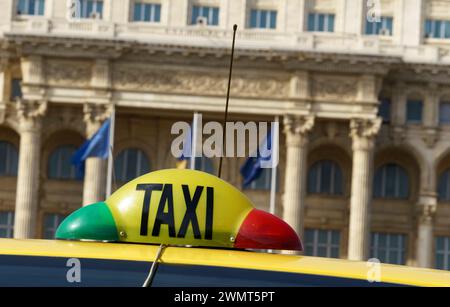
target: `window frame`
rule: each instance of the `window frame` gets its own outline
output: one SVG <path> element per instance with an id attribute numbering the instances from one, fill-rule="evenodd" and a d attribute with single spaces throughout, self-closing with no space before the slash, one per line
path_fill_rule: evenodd
<path id="1" fill-rule="evenodd" d="M 17 0 L 15 3 L 15 15 L 19 17 L 41 17 L 45 16 L 46 12 L 46 0 Z M 30 1 L 34 1 L 35 2 L 33 10 L 34 14 L 30 14 L 30 7 L 31 9 Z M 20 8 L 23 1 L 25 12 L 20 11 Z"/>
<path id="2" fill-rule="evenodd" d="M 0 237 L 3 238 L 13 238 L 14 236 L 14 227 L 15 211 L 11 210 L 6 210 L 4 211 L 0 211 L 0 214 L 7 214 L 7 224 L 0 224 L 0 229 L 6 229 L 7 235 L 6 237 Z"/>
<path id="3" fill-rule="evenodd" d="M 373 199 L 384 200 L 408 200 L 411 195 L 411 179 L 409 174 L 406 168 L 399 164 L 395 162 L 389 162 L 381 165 L 376 168 L 374 176 L 373 185 Z M 394 192 L 394 196 L 387 196 L 386 185 L 387 187 L 386 178 L 388 177 L 387 172 L 387 166 L 395 166 L 395 178 L 394 187 L 395 191 Z M 406 176 L 407 181 L 406 182 L 406 196 L 400 196 L 401 190 L 401 184 L 400 180 L 401 176 L 401 172 L 399 171 L 403 171 Z M 376 179 L 379 171 L 383 171 L 382 175 L 380 191 L 380 195 L 377 195 L 376 190 L 376 186 L 377 182 Z"/>
<path id="4" fill-rule="evenodd" d="M 424 23 L 424 38 L 427 39 L 440 39 L 438 40 L 446 39 L 450 39 L 450 20 L 443 19 L 427 18 Z M 439 24 L 440 29 L 438 30 L 439 34 L 438 36 L 434 35 L 437 34 L 436 24 Z"/>
<path id="5" fill-rule="evenodd" d="M 77 178 L 76 166 L 70 162 L 70 172 L 67 176 L 62 173 L 63 167 L 63 163 L 61 155 L 62 155 L 62 150 L 73 149 L 71 156 L 71 158 L 76 151 L 78 146 L 71 144 L 62 144 L 54 148 L 50 153 L 48 157 L 47 164 L 47 178 L 51 180 L 77 181 L 82 180 L 79 178 Z M 56 175 L 54 176 L 51 171 L 52 171 L 52 160 L 57 153 L 59 155 L 55 158 L 58 158 L 57 163 Z"/>
<path id="6" fill-rule="evenodd" d="M 190 9 L 190 18 L 189 25 L 193 25 L 194 26 L 199 25 L 196 20 L 200 17 L 202 17 L 206 18 L 207 22 L 204 26 L 218 27 L 220 24 L 220 6 L 209 5 L 197 4 L 193 4 Z M 215 23 L 215 10 L 217 10 L 217 23 Z M 198 15 L 193 14 L 197 8 L 199 10 Z M 204 10 L 208 11 L 207 16 L 204 15 Z"/>
<path id="7" fill-rule="evenodd" d="M 305 228 L 305 241 L 304 240 L 305 250 L 305 255 L 316 257 L 323 257 L 328 258 L 339 259 L 341 254 L 341 230 L 331 229 Z M 327 243 L 319 243 L 319 234 L 326 232 L 327 239 Z M 306 240 L 307 237 L 306 232 L 312 232 L 313 238 L 313 243 Z M 326 256 L 319 255 L 318 248 L 326 248 Z M 333 236 L 335 233 L 338 237 L 338 243 L 333 243 Z M 333 249 L 337 249 L 337 257 L 333 257 Z M 312 254 L 307 254 L 306 252 L 308 248 L 312 248 Z"/>
<path id="8" fill-rule="evenodd" d="M 6 140 L 0 140 L 0 144 L 5 144 L 6 148 L 5 174 L 0 173 L 0 177 L 17 177 L 18 175 L 19 152 L 15 145 L 12 143 Z M 12 154 L 16 154 L 13 157 Z"/>
<path id="9" fill-rule="evenodd" d="M 393 36 L 394 32 L 394 16 L 384 15 L 380 17 L 380 22 L 370 22 L 370 21 L 366 19 L 365 26 L 364 35 L 375 36 L 380 36 L 389 37 Z M 389 32 L 389 34 L 383 34 L 379 33 L 384 29 L 387 29 Z M 371 34 L 369 31 L 369 24 L 371 28 Z"/>
<path id="10" fill-rule="evenodd" d="M 336 14 L 333 12 L 334 13 L 316 12 L 309 12 L 307 15 L 307 22 L 306 26 L 307 32 L 328 33 L 335 33 Z M 320 19 L 323 18 L 323 30 L 320 30 Z M 312 16 L 313 18 L 313 25 L 311 30 L 310 26 L 311 24 L 310 20 Z M 332 22 L 330 22 L 330 19 L 332 19 Z"/>
<path id="11" fill-rule="evenodd" d="M 277 9 L 265 8 L 259 8 L 255 7 L 257 8 L 251 8 L 249 12 L 248 27 L 249 29 L 254 30 L 277 30 L 278 26 L 278 11 Z M 261 16 L 262 14 L 266 14 L 265 26 L 263 27 L 261 23 Z M 253 26 L 253 15 L 256 14 L 255 24 Z M 272 24 L 274 24 L 273 28 Z"/>
<path id="12" fill-rule="evenodd" d="M 330 197 L 343 197 L 345 193 L 344 175 L 342 169 L 341 165 L 336 161 L 331 159 L 323 159 L 314 162 L 308 169 L 307 176 L 307 195 L 318 195 Z M 331 163 L 331 167 L 330 186 L 329 191 L 324 192 L 322 185 L 322 169 L 324 163 Z M 316 171 L 316 180 L 315 184 L 314 191 L 311 191 L 310 188 L 311 172 Z M 341 181 L 339 190 L 337 185 L 339 184 L 335 179 L 338 174 L 340 174 Z"/>
<path id="13" fill-rule="evenodd" d="M 146 151 L 138 147 L 128 147 L 123 149 L 115 156 L 114 163 L 114 168 L 115 176 L 118 182 L 128 182 L 127 176 L 128 158 L 129 151 L 136 150 L 138 154 L 138 158 L 136 162 L 137 163 L 136 168 L 136 172 L 135 176 L 131 180 L 151 171 L 152 169 L 151 158 L 147 155 Z M 136 173 L 141 173 L 139 166 L 142 166 L 142 158 L 146 159 L 148 166 L 148 171 L 144 172 L 143 174 L 139 175 Z M 121 154 L 125 154 L 122 164 L 122 169 L 123 175 L 119 176 L 117 163 L 119 163 Z"/>
<path id="14" fill-rule="evenodd" d="M 157 1 L 153 2 L 149 2 L 140 0 L 137 0 L 132 2 L 132 8 L 131 21 L 135 23 L 161 24 L 162 12 L 162 5 L 161 3 Z M 150 7 L 150 18 L 149 20 L 145 20 L 145 16 L 146 8 L 145 10 L 146 5 Z M 139 5 L 141 6 L 140 19 L 136 19 L 136 6 L 137 6 Z M 159 15 L 155 12 L 159 11 Z M 156 20 L 156 17 L 158 17 L 158 20 Z"/>
<path id="15" fill-rule="evenodd" d="M 434 268 L 442 270 L 450 270 L 450 236 L 439 236 L 439 235 L 435 237 L 435 243 L 434 241 L 435 246 L 434 253 Z M 442 250 L 438 249 L 438 240 L 443 238 L 444 242 L 444 249 Z M 443 267 L 439 267 L 438 264 L 438 258 L 437 260 L 438 255 L 442 255 L 443 257 Z"/>
<path id="16" fill-rule="evenodd" d="M 370 257 L 380 260 L 380 262 L 390 264 L 405 265 L 407 261 L 408 243 L 408 235 L 403 233 L 393 233 L 379 232 L 375 231 L 371 232 L 370 249 Z M 395 236 L 399 238 L 399 246 L 393 247 L 391 245 L 391 239 Z M 386 241 L 385 246 L 381 247 L 377 247 L 379 244 L 380 236 L 386 236 Z M 396 262 L 392 262 L 390 258 L 392 252 L 397 253 L 396 258 Z M 381 261 L 380 256 L 380 252 L 384 252 L 387 261 Z"/>
<path id="17" fill-rule="evenodd" d="M 422 124 L 423 120 L 423 113 L 424 103 L 422 99 L 407 99 L 406 104 L 406 123 L 409 124 Z M 411 115 L 410 111 L 411 111 L 410 107 L 412 104 L 416 104 L 420 105 L 420 119 L 410 119 L 410 115 Z"/>
<path id="18" fill-rule="evenodd" d="M 77 0 L 80 1 L 80 14 L 78 18 L 84 20 L 104 20 L 104 13 L 106 0 Z M 100 10 L 100 17 L 96 18 L 91 17 L 92 13 L 94 12 L 99 13 L 97 9 L 97 8 L 100 2 L 101 3 Z M 88 9 L 89 5 L 88 4 L 90 1 L 93 2 L 92 11 L 88 13 Z"/>
<path id="19" fill-rule="evenodd" d="M 439 102 L 439 124 L 442 125 L 450 125 L 450 100 L 443 100 Z M 442 114 L 444 114 L 444 112 L 442 112 L 442 108 L 444 105 L 448 107 L 449 111 L 449 117 L 446 119 L 442 117 Z"/>

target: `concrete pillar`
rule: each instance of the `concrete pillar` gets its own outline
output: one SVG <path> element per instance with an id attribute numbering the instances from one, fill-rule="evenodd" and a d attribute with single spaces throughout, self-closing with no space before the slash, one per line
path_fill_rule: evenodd
<path id="1" fill-rule="evenodd" d="M 106 184 L 107 161 L 98 157 L 91 157 L 86 159 L 85 164 L 85 171 L 83 193 L 83 206 L 89 205 L 101 201 L 105 200 Z M 86 104 L 84 108 L 84 118 L 86 125 L 86 134 L 88 139 L 92 137 L 99 129 L 106 118 L 108 118 L 108 113 L 105 106 L 99 105 Z"/>
<path id="2" fill-rule="evenodd" d="M 418 229 L 417 231 L 418 235 L 417 244 L 416 248 L 417 266 L 427 268 L 432 268 L 433 259 L 433 226 L 437 203 L 437 197 L 435 193 L 430 193 L 426 195 L 422 194 L 419 198 L 419 201 L 417 205 L 418 221 Z"/>
<path id="3" fill-rule="evenodd" d="M 39 185 L 40 154 L 41 118 L 46 110 L 46 103 L 28 102 L 19 102 L 17 107 L 20 133 L 20 142 L 16 199 L 14 230 L 14 238 L 19 239 L 35 238 L 39 195 L 38 191 Z"/>
<path id="4" fill-rule="evenodd" d="M 368 255 L 370 222 L 370 207 L 372 195 L 372 180 L 374 139 L 380 128 L 382 119 L 370 120 L 353 119 L 350 124 L 353 149 L 352 182 L 351 191 L 350 214 L 348 257 L 351 260 L 366 260 Z"/>
<path id="5" fill-rule="evenodd" d="M 297 233 L 301 237 L 303 236 L 304 222 L 304 201 L 306 190 L 307 153 L 308 134 L 314 126 L 314 117 L 310 116 L 304 117 L 285 116 L 284 121 L 284 131 L 286 135 L 286 150 L 287 154 L 286 159 L 285 185 L 284 204 L 284 211 L 283 218 Z"/>

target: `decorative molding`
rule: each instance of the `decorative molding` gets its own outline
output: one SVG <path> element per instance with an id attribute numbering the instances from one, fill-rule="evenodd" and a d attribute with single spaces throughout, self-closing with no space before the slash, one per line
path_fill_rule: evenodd
<path id="1" fill-rule="evenodd" d="M 83 109 L 84 116 L 83 118 L 86 125 L 86 133 L 87 137 L 91 137 L 99 128 L 103 121 L 110 117 L 112 110 L 113 105 L 109 104 L 103 104 L 85 103 Z"/>
<path id="2" fill-rule="evenodd" d="M 16 105 L 16 112 L 17 118 L 19 122 L 19 130 L 24 131 L 39 132 L 41 127 L 41 121 L 42 117 L 46 114 L 48 107 L 47 101 L 26 101 L 18 98 Z"/>
<path id="3" fill-rule="evenodd" d="M 113 72 L 113 87 L 117 89 L 159 92 L 186 93 L 192 94 L 217 95 L 223 96 L 226 92 L 227 84 L 227 74 L 198 72 L 190 72 L 179 70 L 163 70 L 154 68 L 136 67 L 122 65 L 116 66 Z M 288 96 L 290 88 L 289 78 L 278 78 L 270 76 L 235 75 L 232 80 L 231 93 L 232 96 L 251 97 L 276 97 L 280 98 Z"/>
<path id="4" fill-rule="evenodd" d="M 91 66 L 87 64 L 71 61 L 52 60 L 47 62 L 46 70 L 47 74 L 47 80 L 48 84 L 53 85 L 78 86 L 87 86 L 91 83 L 92 70 Z"/>
<path id="5" fill-rule="evenodd" d="M 352 101 L 356 98 L 357 90 L 358 78 L 344 78 L 340 76 L 315 75 L 312 79 L 312 97 L 320 99 L 338 99 L 341 101 L 343 100 Z"/>
<path id="6" fill-rule="evenodd" d="M 404 142 L 404 141 L 406 138 L 406 130 L 404 126 L 392 126 L 390 130 L 389 131 L 390 137 L 394 145 L 399 145 Z"/>
<path id="7" fill-rule="evenodd" d="M 424 133 L 422 138 L 425 143 L 429 148 L 433 148 L 439 139 L 439 133 L 437 128 L 433 127 L 426 127 L 423 129 L 423 133 Z"/>
<path id="8" fill-rule="evenodd" d="M 436 213 L 437 207 L 437 197 L 436 193 L 432 192 L 428 193 L 424 192 L 419 195 L 419 199 L 417 204 L 416 207 L 416 211 L 419 223 L 432 223 L 434 219 Z"/>
<path id="9" fill-rule="evenodd" d="M 382 118 L 377 118 L 372 120 L 364 119 L 354 119 L 350 120 L 350 136 L 353 142 L 353 150 L 365 150 L 372 149 L 374 145 L 374 140 L 380 130 L 382 122 Z"/>
<path id="10" fill-rule="evenodd" d="M 283 130 L 286 135 L 286 141 L 288 146 L 300 146 L 304 145 L 307 141 L 307 134 L 313 129 L 315 122 L 315 117 L 310 115 L 306 116 L 298 116 L 286 115 L 283 120 L 284 126 Z"/>

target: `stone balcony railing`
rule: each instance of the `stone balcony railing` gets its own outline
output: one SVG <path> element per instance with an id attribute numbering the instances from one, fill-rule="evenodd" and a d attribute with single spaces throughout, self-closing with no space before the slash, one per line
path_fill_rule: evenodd
<path id="1" fill-rule="evenodd" d="M 267 30 L 255 30 L 243 29 L 237 33 L 237 48 L 270 50 L 326 52 L 401 57 L 405 62 L 439 64 L 450 64 L 450 44 L 439 44 L 435 41 L 418 46 L 405 46 L 397 44 L 392 37 L 385 37 L 335 33 L 291 33 Z M 40 18 L 29 18 L 31 19 L 16 20 L 1 28 L 0 31 L 15 34 L 29 34 L 58 36 L 83 37 L 107 39 L 116 39 L 138 41 L 144 43 L 149 42 L 153 43 L 185 45 L 203 47 L 229 47 L 233 31 L 215 28 L 197 26 L 175 27 L 169 27 L 145 23 L 127 23 L 121 24 L 109 22 L 88 20 L 69 22 L 63 19 L 57 20 L 52 20 Z"/>

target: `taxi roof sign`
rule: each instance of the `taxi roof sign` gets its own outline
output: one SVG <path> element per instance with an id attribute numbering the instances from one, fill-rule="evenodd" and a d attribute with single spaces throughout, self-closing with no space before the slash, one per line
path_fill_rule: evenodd
<path id="1" fill-rule="evenodd" d="M 203 172 L 192 170 L 169 169 L 152 172 L 139 177 L 127 183 L 110 196 L 106 201 L 90 205 L 79 209 L 67 217 L 58 228 L 55 236 L 57 239 L 111 241 L 115 242 L 144 243 L 214 247 L 297 250 L 302 250 L 302 245 L 295 231 L 286 223 L 274 215 L 255 209 L 250 200 L 241 192 L 233 186 L 217 177 Z"/>

